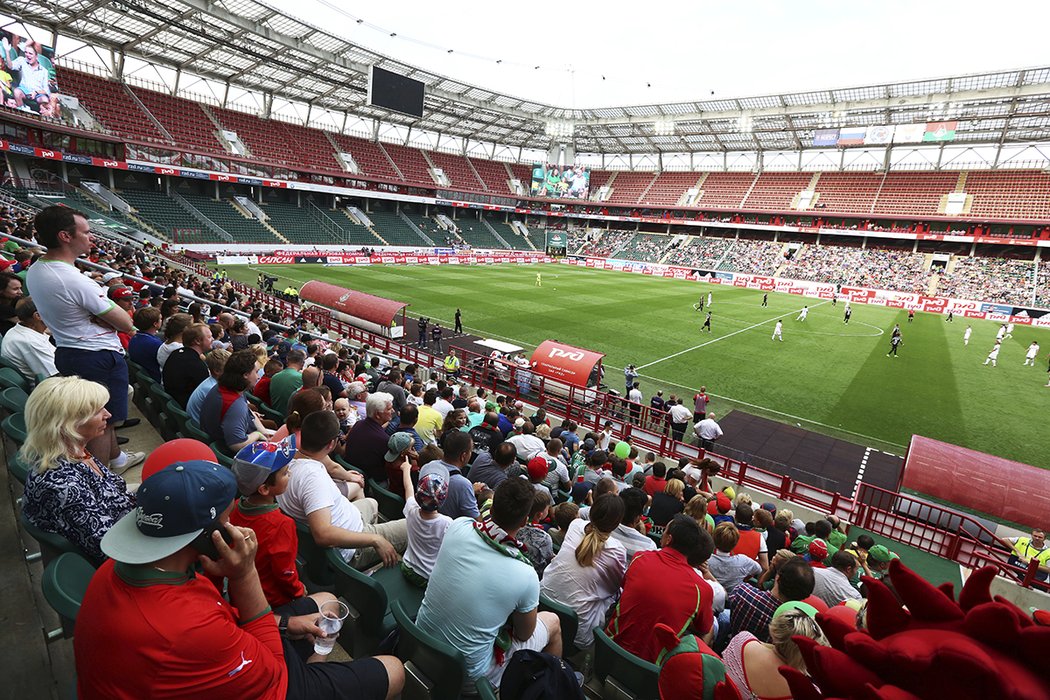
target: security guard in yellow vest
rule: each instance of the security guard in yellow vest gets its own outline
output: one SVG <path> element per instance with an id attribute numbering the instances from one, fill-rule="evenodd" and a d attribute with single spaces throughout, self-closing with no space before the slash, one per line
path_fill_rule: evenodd
<path id="1" fill-rule="evenodd" d="M 453 377 L 457 376 L 460 368 L 460 361 L 457 356 L 454 349 L 450 348 L 448 354 L 443 361 L 443 365 L 445 372 L 448 377 Z"/>
<path id="2" fill-rule="evenodd" d="M 1014 538 L 1006 538 L 1002 541 L 1012 550 L 1008 561 L 1011 565 L 1026 569 L 1033 558 L 1038 561 L 1039 571 L 1036 575 L 1037 580 L 1046 581 L 1050 571 L 1050 546 L 1047 546 L 1045 532 L 1040 529 L 1034 529 L 1030 537 L 1021 536 Z"/>

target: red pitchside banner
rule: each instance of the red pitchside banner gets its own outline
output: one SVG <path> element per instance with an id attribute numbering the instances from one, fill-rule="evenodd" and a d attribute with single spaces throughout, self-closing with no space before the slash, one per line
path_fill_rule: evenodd
<path id="1" fill-rule="evenodd" d="M 537 374 L 572 385 L 586 388 L 593 369 L 601 362 L 604 354 L 566 345 L 552 340 L 546 340 L 538 346 L 531 358 L 532 369 Z"/>

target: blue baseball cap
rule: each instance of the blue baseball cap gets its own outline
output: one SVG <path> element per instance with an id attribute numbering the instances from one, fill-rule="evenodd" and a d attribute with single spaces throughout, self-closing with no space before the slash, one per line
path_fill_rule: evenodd
<path id="1" fill-rule="evenodd" d="M 130 564 L 142 564 L 156 561 L 173 554 L 188 545 L 226 509 L 237 495 L 236 479 L 231 471 L 212 462 L 194 460 L 176 463 L 152 475 L 143 482 L 137 492 L 137 507 L 120 519 L 104 536 L 101 542 L 101 550 L 108 556 L 117 561 Z"/>
<path id="2" fill-rule="evenodd" d="M 257 442 L 247 445 L 239 451 L 234 459 L 231 469 L 236 479 L 238 490 L 242 495 L 247 496 L 254 494 L 270 475 L 288 465 L 294 458 L 296 451 L 296 443 L 294 434 L 279 442 Z"/>

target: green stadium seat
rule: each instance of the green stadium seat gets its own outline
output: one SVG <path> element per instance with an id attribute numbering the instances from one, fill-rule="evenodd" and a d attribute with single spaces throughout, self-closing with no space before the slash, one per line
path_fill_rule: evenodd
<path id="1" fill-rule="evenodd" d="M 18 482 L 24 486 L 29 475 L 30 467 L 20 458 L 17 455 L 12 457 L 8 461 L 8 473 L 15 478 Z"/>
<path id="2" fill-rule="evenodd" d="M 458 700 L 461 696 L 466 676 L 466 663 L 462 652 L 443 641 L 421 630 L 410 617 L 399 600 L 390 605 L 399 631 L 397 654 L 405 664 L 406 684 L 403 697 L 421 697 L 433 700 Z"/>
<path id="3" fill-rule="evenodd" d="M 381 486 L 374 479 L 367 479 L 369 495 L 377 500 L 378 504 L 378 510 L 385 520 L 390 521 L 404 519 L 404 509 L 406 502 L 404 498 Z"/>
<path id="4" fill-rule="evenodd" d="M 29 521 L 24 512 L 19 514 L 21 527 L 37 541 L 40 547 L 43 562 L 45 566 L 64 553 L 73 553 L 95 564 L 92 557 L 81 549 L 80 547 L 61 535 L 43 530 Z"/>
<path id="5" fill-rule="evenodd" d="M 27 393 L 31 390 L 28 380 L 15 370 L 9 367 L 0 367 L 0 387 L 16 387 L 21 389 Z"/>
<path id="6" fill-rule="evenodd" d="M 549 598 L 541 593 L 539 605 L 539 610 L 557 614 L 560 623 L 563 648 L 563 657 L 575 656 L 580 650 L 575 644 L 576 635 L 578 631 L 579 621 L 576 611 L 569 606 Z"/>
<path id="7" fill-rule="evenodd" d="M 496 691 L 491 682 L 484 678 L 479 678 L 475 684 L 475 689 L 478 696 L 479 700 L 497 700 Z"/>
<path id="8" fill-rule="evenodd" d="M 326 557 L 328 549 L 317 544 L 313 537 L 307 524 L 296 521 L 296 526 L 298 541 L 298 558 L 302 563 L 302 570 L 305 575 L 304 583 L 313 591 L 331 588 L 334 580 L 334 576 Z"/>
<path id="9" fill-rule="evenodd" d="M 8 437 L 19 447 L 24 443 L 27 437 L 27 430 L 23 412 L 11 415 L 4 419 L 0 426 Z"/>
<path id="10" fill-rule="evenodd" d="M 406 580 L 398 567 L 380 567 L 369 573 L 358 571 L 344 561 L 338 550 L 328 548 L 326 555 L 328 564 L 334 571 L 334 592 L 351 606 L 352 647 L 345 650 L 354 658 L 375 653 L 379 644 L 396 626 L 389 608 L 394 600 L 400 602 L 411 616 L 415 615 L 422 601 L 424 591 Z"/>
<path id="11" fill-rule="evenodd" d="M 0 391 L 0 405 L 11 413 L 20 413 L 24 412 L 25 405 L 29 395 L 22 389 L 18 387 L 9 387 Z"/>
<path id="12" fill-rule="evenodd" d="M 73 636 L 78 613 L 89 584 L 96 570 L 91 563 L 75 553 L 63 553 L 45 566 L 42 581 L 42 592 L 50 607 L 58 614 L 62 624 L 62 636 L 69 639 Z"/>
<path id="13" fill-rule="evenodd" d="M 209 446 L 216 456 L 220 464 L 229 468 L 232 468 L 234 459 L 229 453 L 225 446 L 213 441 L 208 444 L 209 445 Z"/>
<path id="14" fill-rule="evenodd" d="M 601 698 L 632 698 L 638 700 L 659 700 L 658 680 L 660 667 L 633 655 L 622 648 L 599 627 L 593 631 L 595 640 L 593 681 L 598 685 L 596 690 Z"/>

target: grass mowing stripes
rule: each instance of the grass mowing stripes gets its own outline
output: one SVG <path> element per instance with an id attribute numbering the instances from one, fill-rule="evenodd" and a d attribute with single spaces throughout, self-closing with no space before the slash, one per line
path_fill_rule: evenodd
<path id="1" fill-rule="evenodd" d="M 761 291 L 562 265 L 324 267 L 316 265 L 283 265 L 264 268 L 298 285 L 316 279 L 410 303 L 412 318 L 421 314 L 451 323 L 455 309 L 461 307 L 467 331 L 532 347 L 549 337 L 606 353 L 606 382 L 622 392 L 622 367 L 629 362 L 643 366 L 642 389 L 646 399 L 658 389 L 688 396 L 703 383 L 714 396 L 712 411 L 723 414 L 733 407 L 900 454 L 913 432 L 1050 469 L 1050 444 L 1044 426 L 1050 403 L 1045 362 L 1050 336 L 1045 330 L 1019 326 L 1005 343 L 996 368 L 981 365 L 993 344 L 998 323 L 957 318 L 949 325 L 941 315 L 918 313 L 913 324 L 906 323 L 906 311 L 855 303 L 850 325 L 842 324 L 843 306 L 786 294 L 769 293 L 768 307 L 761 307 Z M 712 333 L 699 332 L 704 316 L 692 309 L 700 294 L 713 293 Z M 904 341 L 897 359 L 886 357 L 893 323 L 901 324 Z M 227 272 L 235 278 L 253 285 L 260 268 L 228 266 Z M 1022 367 L 1025 350 L 1033 339 L 1043 347 L 1037 367 Z M 770 340 L 777 317 L 784 319 L 784 343 Z M 963 346 L 963 332 L 969 323 L 974 330 L 969 346 Z M 804 304 L 811 306 L 806 322 L 794 320 Z M 542 287 L 535 287 L 536 271 L 542 272 Z"/>

